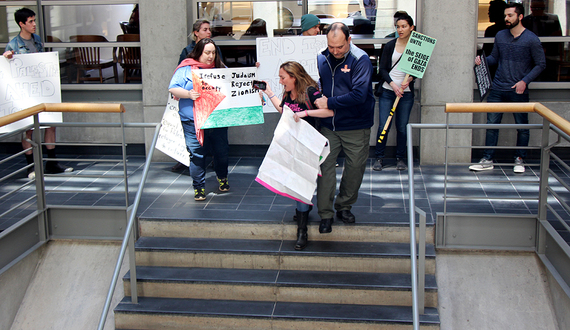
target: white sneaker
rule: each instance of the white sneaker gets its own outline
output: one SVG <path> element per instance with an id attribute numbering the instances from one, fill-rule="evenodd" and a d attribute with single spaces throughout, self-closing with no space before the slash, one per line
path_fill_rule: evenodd
<path id="1" fill-rule="evenodd" d="M 493 164 L 493 161 L 485 158 L 482 158 L 479 162 L 478 164 L 472 165 L 469 168 L 470 170 L 475 171 L 480 171 L 491 170 L 495 167 L 491 164 Z"/>
<path id="2" fill-rule="evenodd" d="M 516 157 L 515 160 L 515 166 L 513 167 L 513 171 L 516 173 L 523 173 L 525 172 L 525 168 L 523 164 L 523 159 L 520 157 Z"/>

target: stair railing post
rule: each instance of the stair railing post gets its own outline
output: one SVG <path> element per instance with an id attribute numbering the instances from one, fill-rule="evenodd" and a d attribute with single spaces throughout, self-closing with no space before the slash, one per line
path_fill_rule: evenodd
<path id="1" fill-rule="evenodd" d="M 413 330 L 419 330 L 419 320 L 418 297 L 418 285 L 417 281 L 418 277 L 417 266 L 417 259 L 415 229 L 415 214 L 414 179 L 413 162 L 412 129 L 411 125 L 407 124 L 407 146 L 408 168 L 409 199 L 410 229 L 410 242 L 411 270 L 412 292 Z"/>
<path id="2" fill-rule="evenodd" d="M 424 314 L 425 308 L 425 267 L 426 245 L 426 212 L 419 208 L 415 206 L 415 212 L 419 214 L 418 241 L 418 304 L 419 314 Z"/>
<path id="3" fill-rule="evenodd" d="M 98 330 L 103 330 L 114 292 L 115 287 L 117 283 L 124 256 L 132 236 L 133 240 L 129 252 L 132 256 L 131 260 L 135 260 L 134 255 L 134 224 L 141 197 L 148 174 L 160 130 L 161 122 L 155 125 L 155 131 L 152 143 L 148 152 L 135 198 L 123 239 L 119 255 L 115 268 L 112 280 L 108 292 L 104 307 L 99 321 Z M 136 269 L 130 264 L 130 270 Z M 133 280 L 131 277 L 131 283 Z"/>
<path id="4" fill-rule="evenodd" d="M 136 239 L 135 229 L 131 229 L 127 246 L 129 255 L 130 280 L 131 294 L 131 302 L 137 305 L 138 301 L 137 276 L 136 273 L 136 264 L 135 249 L 134 247 Z M 131 218 L 132 212 L 136 212 L 136 209 L 129 209 L 129 190 L 128 181 L 127 146 L 124 118 L 124 113 L 120 113 L 120 119 L 122 135 L 122 148 L 123 170 L 124 179 L 125 199 L 125 203 L 127 211 L 127 221 Z M 131 226 L 130 228 L 135 228 L 139 226 Z M 133 220 L 136 222 L 136 215 Z M 128 227 L 128 222 L 127 222 L 126 227 Z"/>
<path id="5" fill-rule="evenodd" d="M 547 216 L 548 179 L 549 177 L 550 151 L 549 145 L 550 129 L 550 122 L 545 118 L 543 118 L 543 123 L 541 143 L 540 177 L 539 178 L 539 192 L 538 215 L 538 222 L 546 220 Z M 545 243 L 546 235 L 543 226 L 539 224 L 537 227 L 537 233 L 536 252 L 539 254 L 545 254 Z"/>
<path id="6" fill-rule="evenodd" d="M 32 135 L 32 143 L 34 166 L 36 191 L 38 216 L 39 219 L 38 224 L 39 239 L 43 241 L 47 240 L 49 236 L 47 223 L 46 208 L 46 203 L 45 188 L 42 150 L 40 125 L 39 120 L 39 114 L 35 114 L 33 117 L 34 123 L 34 127 Z M 26 132 L 23 133 L 27 139 Z"/>
<path id="7" fill-rule="evenodd" d="M 129 236 L 129 241 L 128 245 L 129 255 L 130 278 L 131 298 L 131 302 L 134 304 L 138 304 L 138 300 L 137 277 L 136 270 L 135 247 L 135 236 L 134 229 L 131 229 L 131 232 Z M 131 212 L 135 212 L 133 209 Z"/>

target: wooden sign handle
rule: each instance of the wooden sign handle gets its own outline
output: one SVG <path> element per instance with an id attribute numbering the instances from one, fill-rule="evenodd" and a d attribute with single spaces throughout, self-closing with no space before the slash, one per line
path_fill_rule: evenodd
<path id="1" fill-rule="evenodd" d="M 392 118 L 394 114 L 400 99 L 398 95 L 390 111 L 389 117 L 388 117 L 380 136 L 379 135 L 378 143 L 382 143 L 382 142 L 385 137 Z M 408 80 L 410 76 L 409 74 L 406 74 L 404 81 Z M 401 87 L 400 89 L 403 94 L 404 92 L 402 88 Z"/>

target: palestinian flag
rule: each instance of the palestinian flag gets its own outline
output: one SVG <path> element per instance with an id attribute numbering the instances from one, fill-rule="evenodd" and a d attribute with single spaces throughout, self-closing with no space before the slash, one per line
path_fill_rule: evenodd
<path id="1" fill-rule="evenodd" d="M 214 110 L 222 101 L 226 96 L 219 91 L 214 87 L 200 79 L 193 69 L 192 74 L 193 89 L 200 93 L 200 97 L 195 100 L 193 110 L 196 135 L 200 145 L 203 145 L 204 137 L 203 132 L 201 128 Z"/>

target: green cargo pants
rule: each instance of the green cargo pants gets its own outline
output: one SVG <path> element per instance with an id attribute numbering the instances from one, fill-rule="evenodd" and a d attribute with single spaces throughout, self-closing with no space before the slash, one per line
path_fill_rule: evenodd
<path id="1" fill-rule="evenodd" d="M 369 153 L 370 128 L 366 129 L 343 131 L 332 131 L 322 126 L 321 133 L 329 140 L 330 148 L 330 153 L 327 158 L 321 165 L 322 176 L 317 179 L 317 201 L 318 213 L 321 219 L 334 218 L 334 211 L 350 210 L 353 204 L 357 201 L 358 193 L 364 174 Z M 339 189 L 339 193 L 333 206 L 334 197 L 336 190 L 336 160 L 341 150 L 343 150 L 346 156 L 345 162 Z"/>

